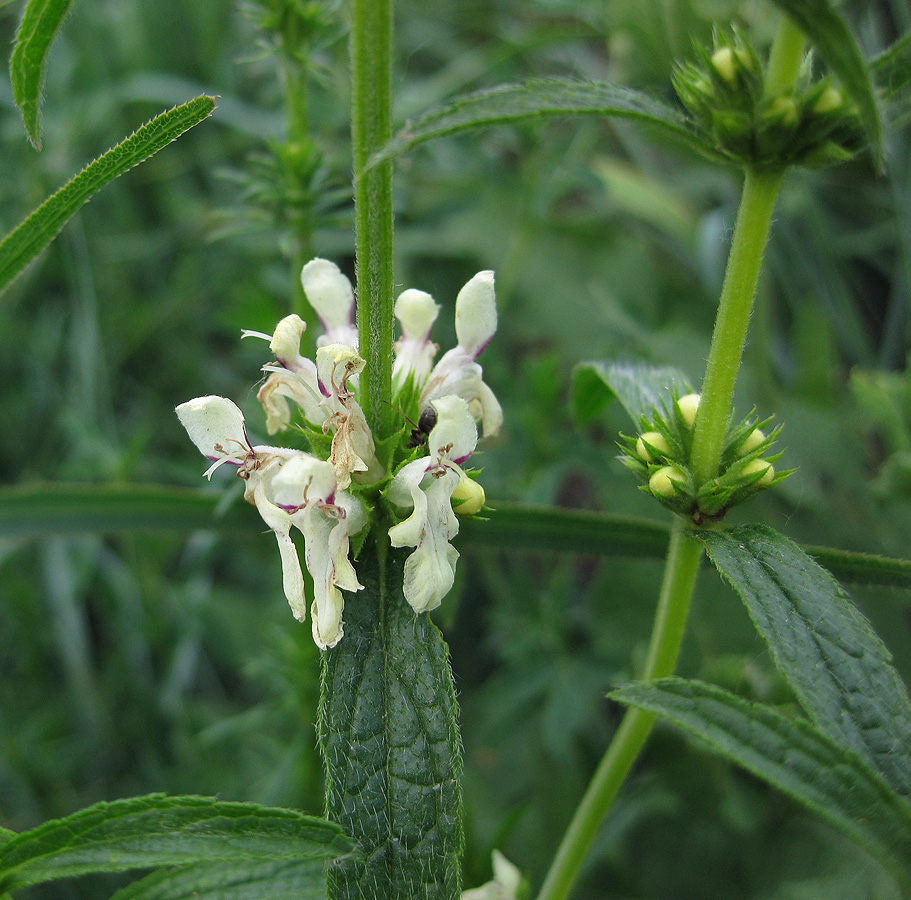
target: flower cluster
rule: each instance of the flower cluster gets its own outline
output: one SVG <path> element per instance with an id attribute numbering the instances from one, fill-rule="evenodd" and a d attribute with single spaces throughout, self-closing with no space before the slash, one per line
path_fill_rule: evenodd
<path id="1" fill-rule="evenodd" d="M 795 87 L 771 92 L 767 90 L 762 65 L 756 52 L 742 34 L 735 31 L 729 36 L 717 33 L 712 50 L 696 45 L 699 61 L 678 66 L 674 76 L 674 86 L 695 127 L 707 137 L 719 155 L 730 162 L 762 168 L 796 164 L 812 167 L 831 165 L 848 159 L 864 147 L 865 139 L 858 111 L 842 91 L 827 79 L 812 82 L 810 66 L 805 64 Z"/>
<path id="2" fill-rule="evenodd" d="M 358 354 L 354 291 L 347 277 L 330 261 L 315 258 L 302 269 L 303 290 L 323 325 L 314 361 L 301 355 L 301 340 L 307 325 L 297 314 L 282 318 L 271 335 L 246 330 L 242 336 L 267 339 L 274 360 L 262 367 L 267 376 L 258 392 L 270 436 L 282 432 L 306 441 L 306 450 L 251 443 L 241 411 L 230 399 L 210 395 L 178 405 L 176 413 L 197 448 L 212 463 L 205 476 L 228 464 L 246 484 L 244 494 L 276 536 L 281 556 L 284 591 L 295 617 L 302 622 L 306 615 L 305 581 L 291 532 L 296 527 L 304 536 L 306 566 L 315 584 L 311 612 L 313 638 L 321 648 L 333 648 L 343 636 L 344 591 L 362 590 L 352 560 L 352 539 L 365 533 L 377 503 L 399 522 L 387 530 L 392 547 L 415 547 L 405 563 L 404 596 L 417 613 L 435 608 L 452 586 L 458 553 L 450 542 L 460 529 L 456 515 L 474 515 L 484 507 L 484 491 L 463 466 L 476 448 L 479 426 L 485 436 L 497 433 L 503 413 L 476 360 L 497 329 L 493 272 L 480 272 L 461 289 L 456 302 L 457 346 L 433 363 L 438 348 L 429 338 L 439 307 L 428 293 L 407 289 L 397 299 L 394 312 L 401 326 L 393 370 L 393 406 L 402 411 L 403 423 L 398 442 L 383 442 L 381 453 L 358 399 L 358 381 L 366 363 Z"/>
<path id="3" fill-rule="evenodd" d="M 721 519 L 729 509 L 761 491 L 784 480 L 792 471 L 776 473 L 773 464 L 781 454 L 767 456 L 780 431 L 777 427 L 767 435 L 764 430 L 771 420 L 758 422 L 753 413 L 741 422 L 729 428 L 721 458 L 718 476 L 699 485 L 689 467 L 693 428 L 700 400 L 698 393 L 674 398 L 661 412 L 654 410 L 651 420 L 642 416 L 640 434 L 635 437 L 623 436 L 621 461 L 643 480 L 642 490 L 652 495 L 674 512 L 691 519 L 697 525 Z"/>

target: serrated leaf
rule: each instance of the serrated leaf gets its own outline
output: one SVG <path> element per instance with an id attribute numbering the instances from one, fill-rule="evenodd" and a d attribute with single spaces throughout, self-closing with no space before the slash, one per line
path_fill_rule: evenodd
<path id="1" fill-rule="evenodd" d="M 21 111 L 26 132 L 35 149 L 41 150 L 40 129 L 40 99 L 46 61 L 52 43 L 74 0 L 28 0 L 16 36 L 10 62 L 10 74 L 14 98 Z"/>
<path id="2" fill-rule="evenodd" d="M 661 409 L 663 403 L 669 405 L 672 394 L 683 395 L 692 391 L 686 376 L 679 370 L 673 367 L 655 367 L 639 363 L 607 363 L 599 361 L 581 362 L 574 369 L 572 375 L 572 404 L 574 416 L 579 424 L 585 424 L 600 414 L 610 401 L 617 398 L 637 426 L 642 415 L 649 417 L 653 408 Z"/>
<path id="3" fill-rule="evenodd" d="M 697 533 L 713 563 L 744 600 L 755 625 L 768 644 L 778 666 L 815 724 L 834 740 L 858 754 L 904 797 L 911 797 L 911 703 L 886 647 L 832 576 L 784 536 L 765 526 L 751 525 L 724 531 Z"/>
<path id="4" fill-rule="evenodd" d="M 327 772 L 326 810 L 357 842 L 362 855 L 330 865 L 328 872 L 329 896 L 335 900 L 384 900 L 419 897 L 423 900 L 458 900 L 462 843 L 461 804 L 461 748 L 457 722 L 457 707 L 446 645 L 427 614 L 416 615 L 403 597 L 403 564 L 410 550 L 391 549 L 368 540 L 358 560 L 358 576 L 365 588 L 346 598 L 343 640 L 324 653 L 318 732 Z"/>
<path id="5" fill-rule="evenodd" d="M 911 808 L 890 790 L 882 778 L 856 755 L 803 720 L 789 719 L 767 706 L 750 703 L 714 685 L 674 678 L 620 688 L 609 695 L 612 699 L 644 709 L 675 724 L 708 743 L 719 753 L 803 804 L 849 835 L 887 866 L 906 887 L 911 883 Z"/>
<path id="6" fill-rule="evenodd" d="M 848 95 L 856 105 L 869 140 L 877 164 L 882 162 L 882 139 L 880 115 L 871 79 L 870 69 L 847 22 L 828 0 L 772 0 L 784 13 L 790 16 L 816 49 L 833 73 L 837 76 Z"/>
<path id="7" fill-rule="evenodd" d="M 155 872 L 118 891 L 110 900 L 252 900 L 326 900 L 326 861 L 319 859 L 305 860 L 220 862 L 216 864 L 201 864 Z"/>
<path id="8" fill-rule="evenodd" d="M 712 147 L 703 142 L 679 112 L 642 92 L 615 84 L 563 79 L 539 79 L 520 84 L 508 84 L 462 96 L 409 122 L 389 143 L 371 158 L 369 166 L 396 157 L 431 139 L 492 125 L 523 122 L 538 119 L 583 115 L 634 119 L 654 126 L 701 153 L 713 154 Z"/>
<path id="9" fill-rule="evenodd" d="M 157 116 L 126 139 L 95 160 L 49 198 L 0 243 L 0 292 L 4 289 L 55 237 L 73 214 L 99 190 L 117 177 L 150 157 L 188 130 L 208 117 L 214 108 L 214 97 L 201 96 Z"/>
<path id="10" fill-rule="evenodd" d="M 204 797 L 170 797 L 159 794 L 105 803 L 100 803 L 18 835 L 0 849 L 0 891 L 11 891 L 33 884 L 95 872 L 109 872 L 219 860 L 333 859 L 351 852 L 353 845 L 338 825 L 291 810 L 264 807 L 250 803 L 223 802 Z"/>

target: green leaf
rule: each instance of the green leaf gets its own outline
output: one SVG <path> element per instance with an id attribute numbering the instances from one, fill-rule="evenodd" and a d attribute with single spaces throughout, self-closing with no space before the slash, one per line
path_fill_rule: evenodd
<path id="1" fill-rule="evenodd" d="M 850 28 L 845 20 L 828 0 L 772 0 L 782 11 L 790 16 L 811 42 L 832 71 L 837 76 L 846 92 L 856 105 L 862 122 L 867 133 L 875 160 L 879 165 L 882 160 L 882 140 L 880 116 L 868 66 Z"/>
<path id="2" fill-rule="evenodd" d="M 240 502 L 225 507 L 225 496 L 217 492 L 153 485 L 38 484 L 0 488 L 0 538 L 39 538 L 53 535 L 91 532 L 111 534 L 144 531 L 186 532 L 201 529 L 263 531 L 262 521 L 250 505 Z M 509 549 L 557 551 L 612 557 L 619 556 L 660 559 L 666 554 L 669 531 L 667 523 L 636 517 L 493 501 L 494 509 L 485 512 L 485 518 L 462 519 L 457 542 L 463 546 L 491 546 Z M 804 550 L 841 578 L 859 583 L 911 588 L 911 561 L 830 548 L 805 546 Z"/>
<path id="3" fill-rule="evenodd" d="M 618 399 L 637 427 L 641 416 L 650 417 L 652 408 L 661 409 L 662 404 L 669 405 L 672 394 L 683 395 L 692 391 L 686 376 L 675 367 L 655 367 L 638 363 L 624 363 L 608 364 L 600 361 L 580 362 L 572 372 L 572 403 L 574 416 L 579 424 L 585 424 L 601 413 L 611 400 Z"/>
<path id="4" fill-rule="evenodd" d="M 118 891 L 110 900 L 251 900 L 326 900 L 326 861 L 321 859 L 292 860 L 277 861 L 221 861 L 215 864 L 207 863 L 155 872 Z"/>
<path id="5" fill-rule="evenodd" d="M 333 859 L 351 852 L 353 845 L 337 825 L 292 810 L 263 807 L 256 804 L 224 802 L 202 797 L 169 797 L 159 794 L 93 805 L 60 820 L 51 821 L 18 836 L 0 848 L 0 891 L 11 891 L 37 883 L 94 872 L 115 872 L 138 868 L 178 865 L 206 861 Z"/>
<path id="6" fill-rule="evenodd" d="M 891 98 L 904 91 L 911 83 L 911 32 L 908 32 L 882 53 L 872 62 L 871 67 L 875 81 L 886 98 Z"/>
<path id="7" fill-rule="evenodd" d="M 539 119 L 580 115 L 624 118 L 638 120 L 655 126 L 699 152 L 712 154 L 712 148 L 703 143 L 681 114 L 644 93 L 610 83 L 560 79 L 539 79 L 520 84 L 508 84 L 462 96 L 444 106 L 430 111 L 410 122 L 383 148 L 370 159 L 370 165 L 396 157 L 431 139 L 492 125 L 523 122 Z"/>
<path id="8" fill-rule="evenodd" d="M 358 560 L 358 576 L 365 588 L 346 598 L 344 636 L 337 646 L 324 653 L 318 731 L 327 774 L 326 811 L 358 842 L 363 858 L 344 860 L 329 867 L 329 897 L 335 900 L 383 900 L 420 897 L 424 900 L 458 900 L 462 843 L 461 806 L 461 748 L 457 722 L 457 707 L 446 645 L 428 615 L 416 615 L 403 597 L 403 563 L 410 550 L 394 550 L 369 539 Z"/>
<path id="9" fill-rule="evenodd" d="M 902 795 L 911 798 L 911 703 L 899 675 L 892 666 L 889 651 L 831 575 L 786 538 L 767 526 L 751 525 L 724 531 L 697 533 L 714 564 L 745 602 L 753 621 L 767 643 L 778 666 L 816 725 L 834 740 L 858 754 L 875 769 Z"/>
<path id="10" fill-rule="evenodd" d="M 157 116 L 139 129 L 135 133 L 91 163 L 65 185 L 52 195 L 0 243 L 0 292 L 4 289 L 54 238 L 73 214 L 99 190 L 115 178 L 147 159 L 188 130 L 209 116 L 214 108 L 214 97 L 201 96 Z"/>
<path id="11" fill-rule="evenodd" d="M 210 528 L 228 529 L 237 528 L 262 529 L 262 521 L 248 504 L 240 502 L 223 511 L 225 494 L 204 490 L 186 489 L 152 485 L 34 484 L 0 488 L 0 538 L 25 538 L 85 532 L 115 533 L 137 531 L 169 531 L 182 532 Z"/>
<path id="12" fill-rule="evenodd" d="M 718 687 L 698 682 L 671 678 L 621 688 L 609 695 L 612 699 L 647 710 L 675 724 L 708 743 L 714 749 L 820 815 L 864 847 L 888 867 L 905 886 L 911 885 L 911 808 L 890 790 L 889 786 L 857 756 L 803 720 L 789 719 L 767 706 L 750 703 Z"/>
<path id="13" fill-rule="evenodd" d="M 16 837 L 17 833 L 13 831 L 6 829 L 0 828 L 0 848 L 11 840 Z"/>
<path id="14" fill-rule="evenodd" d="M 39 113 L 40 109 L 40 98 L 46 61 L 51 44 L 69 10 L 73 0 L 28 0 L 16 36 L 10 63 L 10 74 L 14 98 L 21 111 L 26 132 L 35 149 L 41 150 Z"/>

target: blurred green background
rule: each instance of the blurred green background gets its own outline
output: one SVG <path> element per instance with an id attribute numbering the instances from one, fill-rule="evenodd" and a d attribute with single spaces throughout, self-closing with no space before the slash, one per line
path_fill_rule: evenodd
<path id="1" fill-rule="evenodd" d="M 5 232 L 79 168 L 162 109 L 204 92 L 221 96 L 215 116 L 96 197 L 0 300 L 0 478 L 5 485 L 59 482 L 201 486 L 204 464 L 172 412 L 177 403 L 206 393 L 232 397 L 246 411 L 252 433 L 266 437 L 254 395 L 263 346 L 238 340 L 241 327 L 269 332 L 294 303 L 292 230 L 306 217 L 313 251 L 353 271 L 353 233 L 348 187 L 345 4 L 299 2 L 330 17 L 310 64 L 309 112 L 316 155 L 287 148 L 279 64 L 258 24 L 278 3 L 79 1 L 54 45 L 45 92 L 43 153 L 28 147 L 6 78 L 0 83 L 0 217 Z M 632 428 L 618 408 L 583 430 L 573 424 L 566 406 L 571 368 L 582 359 L 633 360 L 677 365 L 699 384 L 739 189 L 737 173 L 719 170 L 627 123 L 579 119 L 494 129 L 431 143 L 397 164 L 397 284 L 429 290 L 444 307 L 434 338 L 445 348 L 453 343 L 452 308 L 458 288 L 479 269 L 496 269 L 501 328 L 481 362 L 507 414 L 504 430 L 477 455 L 489 498 L 665 518 L 616 461 L 616 433 Z M 314 740 L 319 653 L 286 608 L 274 540 L 251 519 L 249 531 L 154 532 L 0 537 L 0 826 L 20 830 L 101 799 L 155 791 L 202 793 L 321 811 L 321 773 Z M 822 173 L 791 172 L 779 204 L 736 403 L 784 423 L 782 464 L 798 470 L 781 488 L 736 514 L 740 521 L 761 519 L 800 541 L 908 557 L 911 528 L 911 378 L 907 366 L 911 272 L 911 159 L 907 129 L 888 135 L 888 172 L 877 177 L 867 157 Z M 603 694 L 636 674 L 648 638 L 661 563 L 463 548 L 458 585 L 437 616 L 452 649 L 466 751 L 467 885 L 488 879 L 490 850 L 497 846 L 537 884 L 620 715 Z M 577 898 L 711 900 L 891 897 L 877 869 L 838 835 L 751 777 L 722 763 L 676 732 L 660 727 L 601 831 Z M 670 67 L 718 25 L 736 20 L 762 47 L 776 23 L 767 2 L 613 0 L 399 0 L 395 88 L 399 121 L 466 90 L 552 73 L 614 80 L 670 97 Z M 772 703 L 792 703 L 733 593 L 707 570 L 700 583 L 681 670 Z M 857 587 L 851 591 L 909 675 L 911 662 L 908 592 Z M 870 56 L 910 28 L 911 12 L 902 0 L 846 7 Z M 65 883 L 23 897 L 104 897 L 113 880 Z M 11 42 L 22 4 L 0 4 L 0 35 Z M 238 486 L 216 476 L 210 489 L 239 501 Z"/>

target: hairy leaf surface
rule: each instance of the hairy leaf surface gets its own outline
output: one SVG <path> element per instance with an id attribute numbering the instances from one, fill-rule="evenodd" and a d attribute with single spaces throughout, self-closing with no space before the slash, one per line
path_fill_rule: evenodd
<path id="1" fill-rule="evenodd" d="M 805 805 L 850 836 L 885 864 L 906 886 L 911 880 L 911 807 L 891 791 L 881 777 L 857 756 L 804 720 L 791 719 L 764 705 L 750 703 L 714 685 L 674 678 L 623 687 L 610 695 L 613 699 L 644 709 L 670 721 L 710 744 L 718 752 Z"/>
<path id="2" fill-rule="evenodd" d="M 832 576 L 788 539 L 767 526 L 751 525 L 724 531 L 710 531 L 697 533 L 714 564 L 745 602 L 753 621 L 770 648 L 777 665 L 820 730 L 867 761 L 898 793 L 911 798 L 911 703 L 886 647 Z"/>

